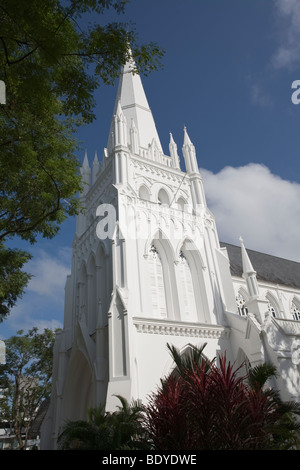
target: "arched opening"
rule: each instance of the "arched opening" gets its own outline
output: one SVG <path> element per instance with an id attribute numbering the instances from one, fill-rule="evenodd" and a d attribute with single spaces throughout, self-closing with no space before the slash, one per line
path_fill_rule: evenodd
<path id="1" fill-rule="evenodd" d="M 146 243 L 145 250 L 146 248 L 145 254 L 147 259 L 149 279 L 149 283 L 151 302 L 151 309 L 153 317 L 157 315 L 157 313 L 160 318 L 179 319 L 179 305 L 174 264 L 175 258 L 172 246 L 165 234 L 159 229 L 155 234 L 155 236 Z"/>
<path id="2" fill-rule="evenodd" d="M 178 289 L 180 293 L 179 297 L 180 301 L 181 319 L 185 321 L 206 323 L 211 321 L 209 312 L 207 296 L 203 271 L 203 265 L 201 256 L 197 248 L 192 240 L 186 239 L 181 245 L 178 255 L 179 260 L 177 264 L 178 280 Z"/>
<path id="3" fill-rule="evenodd" d="M 206 343 L 197 345 L 187 344 L 180 352 L 180 361 L 183 368 L 187 367 L 188 368 L 194 366 L 194 363 L 198 364 L 202 364 L 202 361 L 206 363 L 210 362 L 209 358 L 204 354 Z M 174 361 L 172 368 L 170 372 L 173 377 L 177 378 L 180 374 L 178 366 L 176 360 L 176 364 Z"/>
<path id="4" fill-rule="evenodd" d="M 291 303 L 291 311 L 292 319 L 296 321 L 300 321 L 300 301 L 295 297 L 294 297 Z"/>
<path id="5" fill-rule="evenodd" d="M 181 312 L 183 317 L 182 319 L 186 321 L 190 321 L 194 322 L 197 321 L 197 311 L 193 280 L 191 271 L 190 266 L 184 251 L 180 251 L 178 268 L 179 272 L 179 286 L 180 298 L 182 299 Z"/>
<path id="6" fill-rule="evenodd" d="M 63 396 L 62 408 L 63 412 L 63 422 L 67 420 L 86 420 L 88 408 L 93 406 L 93 392 L 91 371 L 87 360 L 81 351 L 77 350 L 72 359 L 66 380 L 66 384 Z"/>
<path id="7" fill-rule="evenodd" d="M 139 196 L 141 199 L 149 201 L 150 199 L 150 193 L 148 189 L 145 185 L 142 185 L 139 189 Z"/>
<path id="8" fill-rule="evenodd" d="M 238 375 L 241 377 L 245 377 L 248 375 L 251 368 L 251 364 L 246 354 L 243 350 L 244 349 L 239 348 L 237 356 L 236 363 L 238 371 Z"/>
<path id="9" fill-rule="evenodd" d="M 167 193 L 164 189 L 160 189 L 158 195 L 158 200 L 159 204 L 169 206 L 170 204 L 170 202 L 169 197 Z"/>
<path id="10" fill-rule="evenodd" d="M 186 202 L 181 196 L 177 201 L 177 206 L 179 210 L 184 211 L 185 209 Z"/>
<path id="11" fill-rule="evenodd" d="M 245 305 L 246 300 L 245 297 L 241 291 L 240 291 L 236 294 L 236 298 L 237 310 L 239 315 L 244 317 L 247 316 L 248 312 L 248 308 Z"/>
<path id="12" fill-rule="evenodd" d="M 154 317 L 163 318 L 167 318 L 167 310 L 166 291 L 165 280 L 162 263 L 161 256 L 159 252 L 154 244 L 152 244 L 149 250 L 149 269 L 150 283 L 152 306 L 152 313 Z"/>
<path id="13" fill-rule="evenodd" d="M 280 311 L 279 306 L 277 301 L 274 297 L 271 292 L 267 292 L 266 297 L 267 302 L 268 300 L 268 310 L 271 315 L 275 318 L 279 316 Z"/>

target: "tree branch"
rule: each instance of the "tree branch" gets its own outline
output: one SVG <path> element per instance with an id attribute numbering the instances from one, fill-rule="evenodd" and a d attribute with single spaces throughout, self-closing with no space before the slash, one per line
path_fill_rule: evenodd
<path id="1" fill-rule="evenodd" d="M 12 65 L 20 62 L 29 56 L 33 53 L 38 49 L 38 46 L 37 46 L 27 53 L 21 57 L 17 59 L 13 60 L 10 60 L 8 54 L 8 50 L 6 44 L 4 40 L 4 37 L 1 36 L 0 39 L 3 45 L 4 50 L 7 64 L 10 65 Z"/>

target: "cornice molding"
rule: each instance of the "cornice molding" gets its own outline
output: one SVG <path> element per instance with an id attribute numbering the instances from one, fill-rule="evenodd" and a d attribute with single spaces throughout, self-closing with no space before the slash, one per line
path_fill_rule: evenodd
<path id="1" fill-rule="evenodd" d="M 230 328 L 216 325 L 185 322 L 174 321 L 150 318 L 134 317 L 133 319 L 133 323 L 138 333 L 151 334 L 168 335 L 175 336 L 194 337 L 211 339 L 228 338 L 230 334 Z"/>

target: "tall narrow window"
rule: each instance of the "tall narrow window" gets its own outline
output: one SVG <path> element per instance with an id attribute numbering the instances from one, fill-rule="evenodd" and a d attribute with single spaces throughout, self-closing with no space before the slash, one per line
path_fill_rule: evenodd
<path id="1" fill-rule="evenodd" d="M 149 251 L 149 266 L 150 280 L 150 284 L 152 303 L 152 310 L 153 316 L 157 317 L 166 318 L 167 316 L 167 311 L 165 289 L 163 269 L 161 259 L 159 253 L 154 245 L 152 245 Z"/>
<path id="2" fill-rule="evenodd" d="M 164 189 L 160 189 L 159 193 L 158 194 L 158 203 L 162 205 L 169 206 L 170 204 L 169 198 L 168 195 Z"/>
<path id="3" fill-rule="evenodd" d="M 236 301 L 239 315 L 244 316 L 246 316 L 248 312 L 247 306 L 246 308 L 245 305 L 245 301 L 241 294 L 239 292 L 236 297 Z"/>
<path id="4" fill-rule="evenodd" d="M 186 258 L 183 252 L 181 251 L 179 256 L 180 260 L 179 264 L 180 282 L 180 290 L 179 294 L 182 298 L 182 306 L 183 310 L 184 320 L 193 321 L 197 321 L 197 315 L 193 282 L 190 267 Z"/>
<path id="5" fill-rule="evenodd" d="M 268 305 L 268 310 L 275 319 L 276 316 L 276 312 L 275 308 L 269 300 Z"/>
<path id="6" fill-rule="evenodd" d="M 293 320 L 298 321 L 300 321 L 300 311 L 298 306 L 293 302 L 292 301 L 291 307 L 291 311 L 293 319 Z"/>

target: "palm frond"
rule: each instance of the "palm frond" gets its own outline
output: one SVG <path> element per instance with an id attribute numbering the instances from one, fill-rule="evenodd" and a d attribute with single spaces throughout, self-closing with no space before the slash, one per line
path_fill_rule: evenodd
<path id="1" fill-rule="evenodd" d="M 262 389 L 266 383 L 270 378 L 278 376 L 276 368 L 273 364 L 269 363 L 264 363 L 250 369 L 248 378 L 250 386 L 255 388 L 258 387 Z"/>

